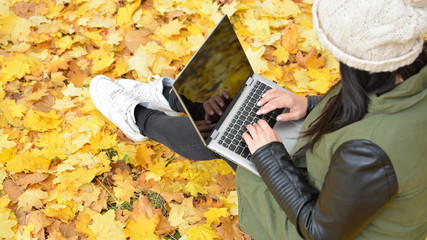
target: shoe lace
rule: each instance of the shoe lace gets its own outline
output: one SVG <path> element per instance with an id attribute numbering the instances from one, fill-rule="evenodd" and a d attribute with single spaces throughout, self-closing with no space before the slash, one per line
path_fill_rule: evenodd
<path id="1" fill-rule="evenodd" d="M 118 113 L 122 113 L 126 112 L 128 103 L 131 101 L 134 101 L 133 97 L 126 93 L 127 92 L 123 89 L 117 89 L 117 90 L 113 92 L 110 94 L 111 104 L 112 104 L 111 107 L 115 108 L 115 109 Z"/>
<path id="2" fill-rule="evenodd" d="M 154 96 L 155 96 L 156 91 L 156 87 L 155 84 L 159 81 L 161 81 L 162 77 L 161 77 L 157 74 L 155 75 L 150 75 L 147 79 L 147 84 L 151 85 L 149 86 L 151 87 L 147 87 L 143 85 L 138 85 L 133 91 L 137 93 L 139 95 L 144 97 L 145 98 L 149 99 Z"/>
<path id="3" fill-rule="evenodd" d="M 156 82 L 162 79 L 162 77 L 161 77 L 157 74 L 155 75 L 151 75 L 147 78 L 147 82 L 151 84 Z M 155 80 L 150 80 L 153 78 Z"/>

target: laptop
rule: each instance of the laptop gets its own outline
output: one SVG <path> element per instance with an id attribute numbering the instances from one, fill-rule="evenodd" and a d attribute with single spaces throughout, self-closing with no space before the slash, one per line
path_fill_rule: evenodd
<path id="1" fill-rule="evenodd" d="M 277 88 L 289 92 L 275 83 L 259 75 L 254 73 L 229 19 L 226 14 L 177 77 L 173 85 L 174 90 L 204 144 L 211 150 L 216 152 L 225 158 L 243 167 L 253 173 L 259 175 L 254 165 L 251 161 L 251 156 L 246 144 L 242 137 L 247 125 L 255 123 L 261 118 L 266 120 L 280 135 L 288 152 L 292 152 L 296 144 L 303 121 L 276 122 L 276 116 L 290 109 L 278 109 L 265 115 L 255 115 L 259 108 L 257 103 L 268 89 Z M 187 101 L 203 103 L 211 97 L 217 95 L 221 95 L 223 91 L 227 91 L 232 100 L 208 137 L 203 138 L 195 123 L 194 117 L 185 103 Z"/>

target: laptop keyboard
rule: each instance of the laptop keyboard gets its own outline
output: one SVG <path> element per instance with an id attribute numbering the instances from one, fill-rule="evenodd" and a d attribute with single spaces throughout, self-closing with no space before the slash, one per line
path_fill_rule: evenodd
<path id="1" fill-rule="evenodd" d="M 260 119 L 265 119 L 272 128 L 276 122 L 276 117 L 283 112 L 283 109 L 277 109 L 264 115 L 256 115 L 256 113 L 260 108 L 257 104 L 262 97 L 263 93 L 272 88 L 271 87 L 261 82 L 257 82 L 254 87 L 248 95 L 244 102 L 226 129 L 218 142 L 218 143 L 232 151 L 238 154 L 247 159 L 250 159 L 250 153 L 245 141 L 242 137 L 242 134 L 247 130 L 246 125 L 256 123 Z"/>

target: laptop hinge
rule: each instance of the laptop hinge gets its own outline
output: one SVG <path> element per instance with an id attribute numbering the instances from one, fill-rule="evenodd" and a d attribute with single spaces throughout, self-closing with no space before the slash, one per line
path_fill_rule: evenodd
<path id="1" fill-rule="evenodd" d="M 211 135 L 210 137 L 214 140 L 216 140 L 217 136 L 218 138 L 219 133 L 220 132 L 215 129 Z"/>
<path id="2" fill-rule="evenodd" d="M 246 83 L 248 85 L 246 86 L 251 86 L 254 81 L 255 80 L 251 77 L 249 77 Z"/>

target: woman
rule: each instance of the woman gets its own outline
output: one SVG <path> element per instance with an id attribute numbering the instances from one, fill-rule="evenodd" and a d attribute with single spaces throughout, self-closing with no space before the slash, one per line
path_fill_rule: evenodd
<path id="1" fill-rule="evenodd" d="M 236 173 L 236 184 L 239 196 L 239 220 L 243 230 L 256 239 L 424 239 L 427 234 L 427 160 L 427 55 L 422 38 L 427 32 L 427 2 L 423 0 L 414 1 L 406 0 L 321 0 L 313 4 L 313 25 L 320 41 L 340 61 L 342 80 L 316 105 L 318 98 L 293 96 L 276 90 L 269 91 L 261 100 L 259 115 L 277 108 L 288 107 L 292 112 L 278 116 L 278 120 L 299 119 L 306 116 L 301 137 L 296 148 L 297 152 L 291 155 L 286 150 L 276 132 L 262 120 L 255 124 L 247 126 L 248 132 L 243 135 L 252 154 L 252 159 L 262 178 L 238 167 Z M 151 84 L 144 84 L 129 80 L 112 81 L 102 76 L 93 78 L 90 86 L 91 96 L 99 110 L 117 125 L 127 135 L 133 140 L 144 140 L 144 135 L 165 144 L 184 156 L 194 159 L 209 159 L 219 157 L 203 146 L 191 127 L 189 120 L 185 117 L 168 116 L 155 109 L 163 109 L 169 114 L 181 110 L 175 96 L 170 93 L 171 79 L 164 78 Z M 209 115 L 211 111 L 218 113 L 225 96 L 202 105 L 194 104 L 194 111 L 209 110 L 198 119 L 199 129 L 210 129 Z"/>

